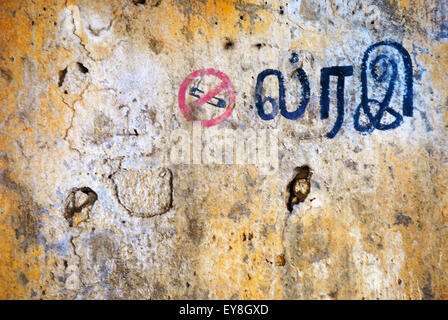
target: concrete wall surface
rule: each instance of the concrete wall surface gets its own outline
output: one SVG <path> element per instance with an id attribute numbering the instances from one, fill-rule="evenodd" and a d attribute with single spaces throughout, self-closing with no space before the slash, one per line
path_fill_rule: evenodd
<path id="1" fill-rule="evenodd" d="M 448 299 L 448 3 L 444 0 L 275 0 L 271 1 L 249 0 L 0 0 L 0 299 Z"/>

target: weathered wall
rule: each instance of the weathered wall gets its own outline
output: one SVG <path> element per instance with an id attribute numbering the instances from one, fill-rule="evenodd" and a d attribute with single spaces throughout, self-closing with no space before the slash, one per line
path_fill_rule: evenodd
<path id="1" fill-rule="evenodd" d="M 305 299 L 448 298 L 448 201 L 446 196 L 448 181 L 448 92 L 448 6 L 444 0 L 357 1 L 159 0 L 2 1 L 0 18 L 0 299 L 144 298 Z M 362 59 L 369 46 L 384 40 L 400 43 L 412 58 L 413 116 L 404 116 L 397 128 L 361 134 L 356 128 L 355 112 L 362 103 Z M 205 136 L 211 132 L 268 132 L 278 149 L 278 169 L 267 172 L 258 164 L 208 164 L 193 157 L 179 164 L 172 153 L 178 147 L 172 133 L 180 131 Z M 227 120 L 214 127 L 193 126 L 179 110 L 178 95 L 182 82 L 192 71 L 210 68 L 220 70 L 230 78 L 236 96 L 233 112 Z M 279 115 L 268 121 L 258 116 L 255 89 L 259 73 L 269 68 L 281 71 L 284 78 L 286 106 L 292 112 L 299 103 L 302 90 L 294 71 L 300 67 L 307 73 L 310 89 L 309 102 L 303 115 L 295 121 Z M 321 69 L 333 66 L 353 66 L 353 75 L 345 77 L 345 117 L 340 131 L 331 139 L 326 136 L 336 120 L 336 82 L 331 79 L 329 119 L 321 119 Z M 402 97 L 406 92 L 403 61 L 397 56 L 398 79 L 390 107 L 402 115 Z M 262 95 L 279 99 L 278 82 L 272 75 L 264 81 Z M 305 197 L 297 196 L 288 208 L 292 180 L 297 172 Z M 368 83 L 369 94 L 380 101 L 385 94 L 385 84 Z M 395 121 L 391 112 L 385 112 L 384 123 Z"/>

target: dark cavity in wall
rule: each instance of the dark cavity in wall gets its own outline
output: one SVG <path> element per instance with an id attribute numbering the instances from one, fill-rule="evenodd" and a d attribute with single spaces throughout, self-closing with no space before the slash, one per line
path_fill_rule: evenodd
<path id="1" fill-rule="evenodd" d="M 81 70 L 79 71 L 85 74 L 89 72 L 89 69 L 82 64 L 81 62 L 77 62 L 78 69 Z"/>
<path id="2" fill-rule="evenodd" d="M 64 215 L 65 218 L 68 222 L 70 227 L 73 227 L 74 222 L 79 222 L 75 220 L 86 220 L 91 209 L 98 198 L 97 194 L 91 188 L 87 187 L 82 187 L 80 188 L 73 188 L 66 199 Z M 79 219 L 75 219 L 79 215 Z"/>
<path id="3" fill-rule="evenodd" d="M 138 5 L 145 5 L 147 4 L 152 7 L 157 7 L 161 4 L 162 0 L 148 0 L 150 1 L 144 0 L 132 0 L 133 4 L 137 6 Z"/>
<path id="4" fill-rule="evenodd" d="M 59 77 L 58 86 L 61 87 L 63 85 L 65 77 L 66 77 L 67 72 L 67 68 L 64 69 L 59 71 Z"/>
<path id="5" fill-rule="evenodd" d="M 302 166 L 294 169 L 294 177 L 287 186 L 286 194 L 287 196 L 286 205 L 289 212 L 292 212 L 294 205 L 304 201 L 307 197 L 310 191 L 311 187 L 311 180 L 312 172 L 310 167 L 306 165 Z"/>
<path id="6" fill-rule="evenodd" d="M 227 50 L 232 49 L 234 46 L 234 42 L 230 39 L 226 39 L 226 41 L 224 45 L 224 49 Z"/>
<path id="7" fill-rule="evenodd" d="M 13 80 L 11 70 L 4 68 L 0 68 L 0 77 L 1 77 L 7 81 L 9 85 L 9 83 Z"/>

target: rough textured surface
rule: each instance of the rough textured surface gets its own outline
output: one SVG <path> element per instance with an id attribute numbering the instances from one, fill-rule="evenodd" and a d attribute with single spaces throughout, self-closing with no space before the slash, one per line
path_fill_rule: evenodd
<path id="1" fill-rule="evenodd" d="M 448 298 L 448 143 L 448 25 L 446 0 L 357 1 L 156 0 L 114 0 L 20 1 L 2 0 L 0 4 L 0 234 L 0 299 L 71 299 L 108 298 L 171 299 L 182 298 L 265 299 L 378 299 L 389 298 L 434 299 Z M 177 99 L 180 85 L 190 72 L 210 67 L 226 73 L 235 88 L 236 102 L 231 117 L 215 128 L 220 132 L 270 132 L 277 129 L 278 169 L 269 175 L 256 164 L 178 163 L 170 155 L 177 145 L 172 133 L 180 129 L 193 135 L 195 128 L 180 112 Z M 364 53 L 370 45 L 385 40 L 398 42 L 410 53 L 413 68 L 414 114 L 395 129 L 362 135 L 354 129 L 353 116 L 361 101 L 361 64 Z M 310 101 L 302 118 L 293 121 L 280 116 L 266 122 L 257 115 L 255 89 L 257 77 L 264 69 L 280 69 L 285 79 L 286 105 L 290 111 L 299 103 L 301 90 L 293 72 L 300 66 L 306 71 L 310 85 Z M 332 140 L 326 137 L 336 118 L 335 82 L 331 81 L 330 118 L 320 120 L 320 68 L 353 65 L 353 76 L 345 78 L 345 118 L 340 131 Z M 263 94 L 278 98 L 278 86 L 273 76 L 265 81 Z M 400 112 L 402 83 L 391 103 Z M 313 175 L 297 178 L 297 168 L 308 166 Z M 380 85 L 370 89 L 376 100 L 384 91 Z"/>
<path id="2" fill-rule="evenodd" d="M 149 169 L 141 168 L 137 170 L 129 170 L 125 169 L 120 171 L 113 175 L 113 179 L 117 189 L 117 197 L 119 201 L 128 211 L 131 215 L 144 216 L 152 216 L 165 213 L 171 208 L 172 200 L 172 178 L 171 173 L 167 168 Z"/>

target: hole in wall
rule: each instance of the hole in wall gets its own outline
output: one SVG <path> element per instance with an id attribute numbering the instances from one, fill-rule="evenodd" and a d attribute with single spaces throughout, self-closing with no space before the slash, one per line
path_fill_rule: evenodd
<path id="1" fill-rule="evenodd" d="M 64 69 L 59 71 L 59 75 L 58 86 L 60 87 L 62 86 L 66 76 L 67 72 L 67 67 L 65 68 Z"/>
<path id="2" fill-rule="evenodd" d="M 292 212 L 294 205 L 304 201 L 307 197 L 310 192 L 311 188 L 311 179 L 312 173 L 311 168 L 307 165 L 303 165 L 305 166 L 298 167 L 294 169 L 294 178 L 288 183 L 286 192 L 287 196 L 286 206 L 289 212 Z"/>
<path id="3" fill-rule="evenodd" d="M 79 71 L 83 73 L 84 74 L 88 73 L 89 71 L 90 70 L 81 63 L 82 62 L 77 62 L 77 64 Z"/>
<path id="4" fill-rule="evenodd" d="M 85 221 L 89 218 L 89 214 L 94 204 L 98 198 L 97 193 L 88 187 L 82 187 L 80 188 L 73 188 L 70 192 L 66 200 L 65 204 L 64 217 L 68 222 L 70 227 L 76 226 L 81 222 Z"/>
<path id="5" fill-rule="evenodd" d="M 231 39 L 227 39 L 224 45 L 224 49 L 227 50 L 232 49 L 234 47 L 234 43 Z"/>

